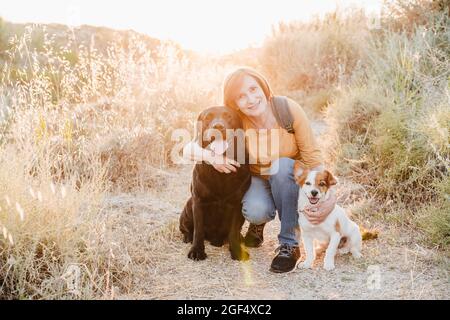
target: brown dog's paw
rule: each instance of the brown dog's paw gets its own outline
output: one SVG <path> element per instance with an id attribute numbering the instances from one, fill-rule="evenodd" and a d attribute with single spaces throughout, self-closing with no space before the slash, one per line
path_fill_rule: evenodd
<path id="1" fill-rule="evenodd" d="M 212 246 L 219 247 L 223 246 L 224 242 L 223 240 L 219 239 L 220 240 L 215 239 L 215 240 L 210 241 L 210 243 Z"/>
<path id="2" fill-rule="evenodd" d="M 243 249 L 239 250 L 236 250 L 230 251 L 231 255 L 231 258 L 234 260 L 245 261 L 249 260 L 249 254 L 247 250 Z"/>
<path id="3" fill-rule="evenodd" d="M 192 243 L 193 239 L 193 236 L 189 234 L 185 233 L 183 233 L 183 242 L 186 243 Z"/>
<path id="4" fill-rule="evenodd" d="M 205 260 L 207 256 L 207 255 L 204 250 L 204 247 L 203 249 L 201 248 L 192 247 L 189 252 L 188 254 L 188 258 L 194 260 L 194 261 Z"/>

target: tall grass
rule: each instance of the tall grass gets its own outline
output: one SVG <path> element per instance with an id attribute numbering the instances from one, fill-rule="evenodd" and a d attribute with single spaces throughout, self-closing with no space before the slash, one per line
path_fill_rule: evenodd
<path id="1" fill-rule="evenodd" d="M 289 23 L 281 23 L 273 29 L 272 35 L 266 39 L 261 52 L 260 63 L 262 68 L 269 76 L 276 88 L 282 91 L 293 91 L 300 90 L 307 91 L 325 89 L 344 81 L 349 77 L 358 66 L 365 48 L 365 40 L 369 34 L 368 19 L 362 11 L 358 10 L 347 12 L 340 10 L 327 14 L 323 19 L 317 18 L 308 23 L 293 22 Z"/>
<path id="2" fill-rule="evenodd" d="M 93 297 L 101 290 L 105 290 L 104 273 L 108 268 L 103 260 L 98 258 L 98 252 L 111 244 L 99 243 L 102 235 L 99 228 L 104 218 L 99 214 L 105 190 L 103 172 L 104 171 L 99 163 L 91 163 L 91 168 L 95 174 L 78 187 L 76 177 L 72 176 L 61 183 L 56 183 L 50 174 L 52 162 L 49 155 L 44 153 L 34 155 L 40 160 L 39 171 L 32 176 L 28 173 L 32 165 L 29 150 L 18 150 L 10 145 L 1 150 L 0 183 L 0 192 L 2 196 L 0 202 L 0 225 L 4 236 L 0 244 L 0 297 L 5 298 L 59 298 L 71 295 L 62 277 L 71 263 L 83 266 L 89 270 L 97 270 L 97 274 L 81 279 L 80 297 Z"/>
<path id="3" fill-rule="evenodd" d="M 368 53 L 368 63 L 351 84 L 343 88 L 334 104 L 327 111 L 327 118 L 333 129 L 334 145 L 330 154 L 341 173 L 350 175 L 358 181 L 371 188 L 372 192 L 383 202 L 392 201 L 409 212 L 402 217 L 403 222 L 409 224 L 422 230 L 431 242 L 446 247 L 450 241 L 450 232 L 448 202 L 449 168 L 450 150 L 449 146 L 450 110 L 450 21 L 446 14 L 435 13 L 433 24 L 428 26 L 415 25 L 412 32 L 395 32 L 386 30 L 379 36 L 372 36 Z M 386 216 L 395 214 L 386 210 Z"/>
<path id="4" fill-rule="evenodd" d="M 73 151 L 79 147 L 95 149 L 86 152 L 100 154 L 103 160 L 110 162 L 111 169 L 108 174 L 117 187 L 133 187 L 140 181 L 146 184 L 144 176 L 149 176 L 154 168 L 161 168 L 170 164 L 169 155 L 172 146 L 171 133 L 174 128 L 191 128 L 196 114 L 205 107 L 219 102 L 221 81 L 228 67 L 208 65 L 207 61 L 191 59 L 176 47 L 169 44 L 163 44 L 158 48 L 156 56 L 137 38 L 128 39 L 126 48 L 120 39 L 110 45 L 103 55 L 93 45 L 89 47 L 81 46 L 77 49 L 76 62 L 70 61 L 67 54 L 72 48 L 71 43 L 58 48 L 48 34 L 44 33 L 44 49 L 40 52 L 31 47 L 34 30 L 28 29 L 22 38 L 11 38 L 12 47 L 8 53 L 9 59 L 2 68 L 2 101 L 5 106 L 5 120 L 1 127 L 4 133 L 9 130 L 15 114 L 20 114 L 15 121 L 15 138 L 28 137 L 32 130 L 37 138 L 48 137 L 54 142 L 69 140 Z M 146 162 L 147 168 L 136 166 Z M 145 145 L 153 151 L 145 150 Z"/>
<path id="5" fill-rule="evenodd" d="M 159 187 L 164 182 L 158 171 L 171 165 L 169 155 L 172 147 L 171 134 L 174 128 L 192 128 L 197 113 L 207 106 L 218 103 L 221 82 L 229 67 L 217 65 L 208 65 L 208 61 L 191 58 L 174 45 L 164 43 L 151 51 L 138 37 L 109 43 L 105 51 L 98 51 L 93 41 L 90 46 L 81 45 L 74 48 L 74 34 L 68 34 L 69 42 L 59 45 L 54 41 L 55 36 L 37 27 L 28 27 L 22 37 L 15 36 L 8 40 L 8 50 L 2 55 L 5 59 L 0 71 L 0 229 L 3 234 L 0 238 L 0 298 L 110 298 L 117 287 L 123 292 L 129 290 L 133 277 L 132 267 L 139 264 L 149 235 L 143 222 L 140 237 L 126 233 L 116 234 L 123 222 L 110 213 L 104 202 L 109 193 Z M 66 280 L 74 265 L 81 274 L 76 291 Z M 43 42 L 39 51 L 35 46 L 35 32 Z"/>
<path id="6" fill-rule="evenodd" d="M 328 154 L 327 162 L 332 165 L 339 174 L 347 176 L 364 185 L 378 201 L 386 220 L 407 225 L 419 233 L 427 243 L 448 249 L 450 241 L 449 179 L 450 81 L 450 33 L 449 16 L 450 4 L 444 0 L 389 0 L 380 19 L 380 26 L 371 25 L 369 20 L 362 11 L 337 11 L 308 23 L 279 24 L 265 42 L 260 55 L 260 65 L 275 85 L 277 92 L 293 97 L 306 108 L 324 112 L 331 129 L 323 146 Z"/>

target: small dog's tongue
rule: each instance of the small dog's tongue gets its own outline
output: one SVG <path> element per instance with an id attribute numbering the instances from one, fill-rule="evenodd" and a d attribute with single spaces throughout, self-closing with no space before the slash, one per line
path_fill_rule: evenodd
<path id="1" fill-rule="evenodd" d="M 214 140 L 209 146 L 210 149 L 215 153 L 219 155 L 221 155 L 227 150 L 228 146 L 228 145 L 227 141 L 223 140 Z"/>

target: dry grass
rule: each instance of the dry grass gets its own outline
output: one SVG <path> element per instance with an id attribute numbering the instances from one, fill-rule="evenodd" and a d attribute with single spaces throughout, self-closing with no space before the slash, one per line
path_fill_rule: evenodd
<path id="1" fill-rule="evenodd" d="M 106 290 L 104 272 L 109 269 L 104 258 L 99 256 L 110 244 L 101 241 L 103 220 L 98 214 L 101 209 L 105 190 L 103 170 L 99 163 L 91 162 L 91 167 L 96 173 L 89 180 L 78 185 L 75 175 L 61 183 L 55 182 L 49 173 L 51 163 L 46 162 L 45 172 L 42 164 L 34 176 L 29 174 L 31 164 L 28 151 L 22 152 L 5 145 L 1 151 L 0 186 L 2 197 L 0 201 L 0 222 L 4 238 L 0 243 L 0 254 L 1 266 L 0 270 L 1 296 L 5 298 L 59 298 L 68 296 L 61 277 L 69 264 L 75 263 L 84 266 L 87 270 L 97 270 L 82 279 L 82 297 L 94 297 L 99 292 Z"/>
<path id="2" fill-rule="evenodd" d="M 341 173 L 366 186 L 377 199 L 387 218 L 423 231 L 427 236 L 428 244 L 437 244 L 447 251 L 449 242 L 449 230 L 448 191 L 444 186 L 448 185 L 449 177 L 449 143 L 450 121 L 449 114 L 450 98 L 448 82 L 450 66 L 448 56 L 450 52 L 450 45 L 448 38 L 450 28 L 448 17 L 438 13 L 435 18 L 436 24 L 429 29 L 417 25 L 411 34 L 386 32 L 380 37 L 372 37 L 369 59 L 364 71 L 342 90 L 326 112 L 326 116 L 331 129 L 328 149 L 330 160 Z M 388 204 L 394 202 L 398 207 L 393 211 Z"/>
<path id="3" fill-rule="evenodd" d="M 136 38 L 129 39 L 127 47 L 122 46 L 120 39 L 110 44 L 105 54 L 97 51 L 94 45 L 77 47 L 77 59 L 69 59 L 69 44 L 59 47 L 45 31 L 28 28 L 22 38 L 15 37 L 10 40 L 0 74 L 1 130 L 0 171 L 0 228 L 4 234 L 0 242 L 0 287 L 2 298 L 111 298 L 117 291 L 128 292 L 137 274 L 132 266 L 149 262 L 144 258 L 146 250 L 156 250 L 143 245 L 159 243 L 148 239 L 147 217 L 142 217 L 138 226 L 135 219 L 126 224 L 123 216 L 114 214 L 107 202 L 111 193 L 157 190 L 165 186 L 167 178 L 166 168 L 172 166 L 168 155 L 174 143 L 170 138 L 174 128 L 191 128 L 196 114 L 204 108 L 219 101 L 221 81 L 231 66 L 210 66 L 204 61 L 189 58 L 175 46 L 163 44 L 157 49 L 157 58 Z M 65 279 L 75 265 L 82 275 L 75 293 Z M 36 31 L 43 39 L 42 50 L 36 50 L 33 46 Z"/>
<path id="4" fill-rule="evenodd" d="M 273 29 L 272 35 L 268 37 L 262 48 L 260 59 L 261 67 L 273 82 L 277 91 L 282 92 L 299 90 L 308 91 L 328 89 L 332 86 L 346 81 L 359 66 L 360 60 L 364 58 L 366 39 L 370 33 L 365 15 L 359 11 L 349 13 L 337 9 L 334 13 L 327 14 L 323 19 L 317 19 L 307 24 L 294 22 L 287 24 L 280 23 L 277 28 Z"/>
<path id="5" fill-rule="evenodd" d="M 367 259 L 359 263 L 343 256 L 337 263 L 342 267 L 330 275 L 319 271 L 278 276 L 267 272 L 276 244 L 276 223 L 271 223 L 264 248 L 251 251 L 252 259 L 248 264 L 231 263 L 227 249 L 207 247 L 208 260 L 198 264 L 185 258 L 189 246 L 181 243 L 177 227 L 177 216 L 187 198 L 191 168 L 175 168 L 168 157 L 172 148 L 171 132 L 177 128 L 192 129 L 196 114 L 205 107 L 220 103 L 220 87 L 225 74 L 234 68 L 233 63 L 247 61 L 256 54 L 254 50 L 232 57 L 214 60 L 185 54 L 178 47 L 164 43 L 150 52 L 138 37 L 119 39 L 99 51 L 94 44 L 74 47 L 75 40 L 68 34 L 69 44 L 57 44 L 46 31 L 28 28 L 23 36 L 12 38 L 1 55 L 0 88 L 0 297 L 6 299 L 217 298 L 408 298 L 445 298 L 448 293 L 448 275 L 443 274 L 447 260 L 440 254 L 448 248 L 449 215 L 448 200 L 449 65 L 448 19 L 435 18 L 436 27 L 416 27 L 406 33 L 369 31 L 360 12 L 347 16 L 338 12 L 323 21 L 316 21 L 310 25 L 280 25 L 260 51 L 261 60 L 253 66 L 266 72 L 278 93 L 289 95 L 304 105 L 311 116 L 324 110 L 327 124 L 315 122 L 315 128 L 322 132 L 329 128 L 324 148 L 329 151 L 328 163 L 341 178 L 340 200 L 360 224 L 381 230 L 380 240 L 366 244 Z M 388 284 L 382 292 L 365 290 L 367 266 L 380 264 Z M 398 262 L 405 255 L 409 257 L 398 268 Z M 77 283 L 75 290 L 68 278 Z"/>

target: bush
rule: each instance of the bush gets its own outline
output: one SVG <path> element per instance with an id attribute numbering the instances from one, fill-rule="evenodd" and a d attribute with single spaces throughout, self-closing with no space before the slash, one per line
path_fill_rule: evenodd
<path id="1" fill-rule="evenodd" d="M 450 16 L 450 3 L 446 0 L 391 0 L 385 2 L 386 11 L 388 14 L 384 16 L 383 21 L 384 27 L 396 32 L 404 31 L 410 33 L 418 26 L 433 26 L 436 18 L 440 14 Z"/>
<path id="2" fill-rule="evenodd" d="M 369 63 L 363 66 L 361 73 L 356 74 L 351 84 L 343 89 L 328 110 L 326 116 L 330 125 L 333 144 L 330 148 L 336 150 L 328 156 L 336 162 L 336 167 L 366 186 L 376 195 L 381 203 L 387 200 L 394 200 L 399 206 L 412 211 L 419 206 L 424 208 L 421 221 L 428 221 L 430 228 L 425 230 L 430 233 L 429 239 L 436 243 L 438 234 L 443 237 L 440 241 L 447 241 L 448 226 L 445 211 L 449 195 L 442 191 L 438 193 L 435 187 L 448 180 L 450 151 L 448 147 L 450 126 L 450 81 L 450 42 L 450 19 L 442 14 L 435 17 L 435 25 L 429 29 L 418 25 L 411 34 L 386 31 L 380 35 L 372 35 L 369 50 Z M 413 223 L 417 217 L 411 217 L 408 222 Z"/>
<path id="3" fill-rule="evenodd" d="M 275 85 L 277 90 L 309 90 L 326 89 L 330 86 L 346 80 L 358 66 L 360 59 L 364 56 L 366 39 L 369 33 L 366 17 L 361 11 L 355 11 L 347 15 L 339 11 L 325 16 L 323 20 L 318 19 L 308 24 L 295 22 L 287 24 L 280 23 L 278 28 L 274 28 L 272 35 L 268 37 L 263 46 L 260 61 L 261 68 Z"/>
<path id="4" fill-rule="evenodd" d="M 430 202 L 420 208 L 416 214 L 415 221 L 418 228 L 424 232 L 428 241 L 443 248 L 448 248 L 450 244 L 450 181 L 448 175 L 440 181 L 435 181 L 431 187 L 438 195 L 435 201 Z"/>

